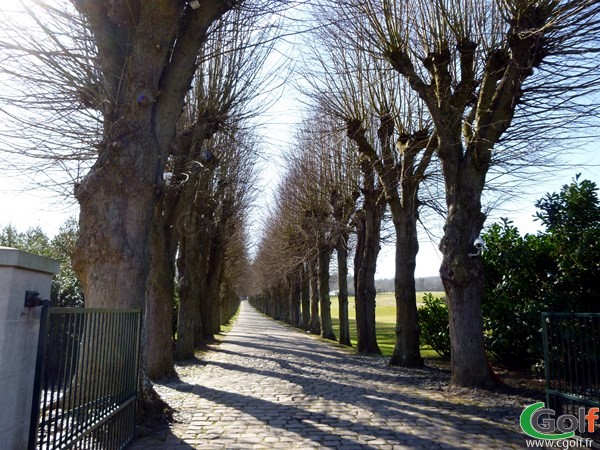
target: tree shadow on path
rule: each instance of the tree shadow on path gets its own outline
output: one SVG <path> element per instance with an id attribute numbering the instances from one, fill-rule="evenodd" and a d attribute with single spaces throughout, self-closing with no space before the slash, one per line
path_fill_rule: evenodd
<path id="1" fill-rule="evenodd" d="M 221 345 L 202 362 L 194 376 L 170 383 L 171 388 L 186 394 L 185 408 L 193 417 L 187 426 L 184 447 L 174 446 L 186 450 L 190 448 L 270 448 L 268 439 L 293 439 L 290 444 L 323 448 L 368 449 L 385 448 L 396 445 L 400 448 L 442 448 L 464 450 L 475 448 L 525 448 L 524 436 L 516 431 L 519 410 L 501 412 L 504 417 L 515 414 L 514 426 L 508 428 L 497 422 L 497 412 L 485 407 L 461 404 L 446 396 L 432 382 L 427 390 L 422 387 L 440 375 L 435 369 L 397 370 L 382 366 L 382 362 L 348 354 L 272 321 L 251 310 L 246 305 L 237 324 Z"/>

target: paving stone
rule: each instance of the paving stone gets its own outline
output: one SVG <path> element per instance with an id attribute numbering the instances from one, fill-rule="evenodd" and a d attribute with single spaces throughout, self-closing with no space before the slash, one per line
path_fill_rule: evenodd
<path id="1" fill-rule="evenodd" d="M 374 365 L 368 358 L 352 355 L 303 333 L 270 320 L 243 302 L 238 320 L 223 342 L 202 356 L 202 363 L 187 363 L 177 367 L 179 378 L 156 385 L 157 392 L 177 411 L 177 422 L 159 439 L 153 435 L 133 441 L 128 450 L 253 449 L 378 449 L 385 450 L 424 449 L 448 449 L 461 450 L 480 449 L 525 448 L 524 437 L 518 432 L 518 416 L 512 425 L 492 423 L 461 403 L 460 399 L 445 395 L 438 390 L 415 387 L 408 377 L 393 372 L 381 365 Z"/>

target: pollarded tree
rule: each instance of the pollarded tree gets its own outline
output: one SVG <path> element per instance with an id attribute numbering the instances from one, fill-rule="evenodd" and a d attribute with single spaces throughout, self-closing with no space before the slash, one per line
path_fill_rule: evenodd
<path id="1" fill-rule="evenodd" d="M 314 293 L 320 291 L 321 318 L 324 330 L 322 335 L 332 334 L 327 332 L 331 320 L 329 308 L 330 302 L 328 291 L 330 253 L 338 241 L 341 233 L 347 232 L 349 224 L 345 220 L 335 221 L 336 193 L 340 187 L 336 182 L 340 180 L 331 174 L 332 169 L 342 167 L 334 161 L 331 165 L 326 161 L 332 148 L 339 150 L 346 147 L 340 145 L 335 139 L 341 139 L 340 132 L 343 128 L 335 127 L 330 130 L 317 128 L 317 133 L 306 133 L 302 130 L 298 142 L 298 148 L 305 150 L 299 155 L 293 155 L 296 161 L 293 193 L 290 197 L 301 207 L 299 216 L 307 251 L 312 294 L 311 323 L 315 327 L 310 330 L 316 333 L 318 312 L 317 298 Z M 357 240 L 354 262 L 358 341 L 357 350 L 361 353 L 380 353 L 376 338 L 375 325 L 375 276 L 377 256 L 380 248 L 380 226 L 385 208 L 385 203 L 382 191 L 369 161 L 365 157 L 352 160 L 348 167 L 358 171 L 344 181 L 353 179 L 354 189 L 358 188 L 362 196 L 362 204 L 352 216 L 350 226 L 356 228 Z M 353 205 L 357 201 L 353 191 L 349 197 Z M 330 126 L 336 122 L 325 122 Z M 346 216 L 349 208 L 344 207 Z M 298 189 L 298 184 L 302 184 L 302 189 Z M 317 267 L 319 280 L 317 283 Z"/>
<path id="2" fill-rule="evenodd" d="M 381 225 L 386 207 L 384 191 L 369 160 L 363 155 L 360 161 L 362 179 L 360 204 L 354 219 L 356 230 L 357 240 L 354 259 L 354 278 L 355 300 L 357 331 L 357 352 L 367 354 L 381 354 L 376 337 L 376 322 L 375 317 L 376 297 L 375 278 L 377 259 L 380 250 L 381 236 Z"/>
<path id="3" fill-rule="evenodd" d="M 357 207 L 357 201 L 360 196 L 360 180 L 359 157 L 346 138 L 340 126 L 330 117 L 324 116 L 323 120 L 326 127 L 318 130 L 327 137 L 321 151 L 326 155 L 323 161 L 329 173 L 329 194 L 332 211 L 332 216 L 335 222 L 335 247 L 337 259 L 339 327 L 340 328 L 339 343 L 343 345 L 351 346 L 350 335 L 348 293 L 348 261 L 350 249 L 350 237 L 353 232 L 353 222 Z"/>
<path id="4" fill-rule="evenodd" d="M 47 26 L 42 15 L 34 18 L 40 32 L 28 35 L 18 34 L 14 45 L 6 45 L 12 58 L 36 64 L 22 64 L 10 74 L 24 81 L 23 100 L 16 107 L 31 105 L 49 109 L 50 113 L 40 115 L 35 122 L 31 116 L 22 116 L 23 108 L 9 110 L 12 116 L 23 117 L 30 130 L 58 130 L 58 136 L 71 138 L 69 158 L 79 161 L 83 155 L 87 157 L 89 170 L 75 185 L 75 195 L 80 207 L 79 238 L 73 261 L 85 292 L 86 305 L 94 307 L 144 308 L 146 283 L 150 267 L 149 236 L 157 204 L 164 186 L 163 175 L 168 158 L 175 144 L 178 123 L 200 59 L 200 52 L 210 27 L 225 13 L 242 5 L 258 15 L 274 10 L 274 2 L 209 0 L 167 2 L 75 0 L 42 10 L 55 12 L 54 17 L 65 18 L 66 27 L 58 30 Z M 75 119 L 87 115 L 94 126 L 92 132 L 82 137 L 71 123 L 72 112 Z M 66 159 L 55 152 L 51 154 L 57 166 L 63 166 Z M 143 382 L 145 401 L 151 385 Z M 62 147 L 59 140 L 49 151 Z M 66 123 L 63 133 L 59 123 Z"/>
<path id="5" fill-rule="evenodd" d="M 297 215 L 306 245 L 306 261 L 308 261 L 311 274 L 311 290 L 314 301 L 318 296 L 320 311 L 320 334 L 326 339 L 335 339 L 332 326 L 330 306 L 329 285 L 329 269 L 334 242 L 333 232 L 334 226 L 332 219 L 327 185 L 328 181 L 326 173 L 320 159 L 319 149 L 315 142 L 315 135 L 307 135 L 301 131 L 298 141 L 297 147 L 289 158 L 289 172 L 293 181 L 292 190 L 288 190 L 286 200 L 298 211 Z M 313 306 L 311 317 L 311 331 L 317 332 L 315 309 Z"/>
<path id="6" fill-rule="evenodd" d="M 220 330 L 221 319 L 219 298 L 225 269 L 227 242 L 236 232 L 238 224 L 242 224 L 250 203 L 254 179 L 253 164 L 257 146 L 255 138 L 246 130 L 231 130 L 230 132 L 220 133 L 205 143 L 204 151 L 211 155 L 198 176 L 193 190 L 195 194 L 186 208 L 187 213 L 186 221 L 179 234 L 179 252 L 177 261 L 179 277 L 180 298 L 177 347 L 177 357 L 182 358 L 193 357 L 194 346 L 211 341 Z"/>
<path id="7" fill-rule="evenodd" d="M 67 136 L 73 150 L 67 157 L 80 161 L 83 154 L 89 160 L 84 176 L 76 180 L 74 192 L 80 208 L 78 245 L 74 253 L 73 263 L 83 285 L 87 306 L 109 308 L 144 308 L 146 284 L 150 267 L 149 237 L 156 206 L 164 189 L 163 174 L 169 156 L 175 144 L 178 123 L 200 59 L 200 52 L 210 27 L 228 11 L 242 6 L 258 15 L 273 11 L 275 2 L 217 0 L 150 2 L 135 0 L 121 1 L 73 0 L 53 7 L 40 2 L 43 11 L 50 11 L 68 25 L 61 29 L 48 27 L 43 16 L 32 16 L 39 32 L 15 35 L 16 42 L 5 44 L 11 59 L 35 63 L 19 65 L 9 74 L 23 81 L 22 102 L 12 105 L 9 115 L 23 119 L 30 132 L 51 130 L 61 137 Z M 88 115 L 94 125 L 92 132 L 81 136 L 71 122 L 71 116 L 80 124 L 82 115 Z M 50 112 L 35 118 L 21 114 L 31 104 Z M 142 413 L 151 388 L 143 376 Z M 54 152 L 49 159 L 61 167 L 67 159 Z M 49 152 L 61 147 L 56 140 Z"/>
<path id="8" fill-rule="evenodd" d="M 98 155 L 90 171 L 74 191 L 80 206 L 80 239 L 74 262 L 84 285 L 88 306 L 100 306 L 141 307 L 149 266 L 148 237 L 167 156 L 174 141 L 178 120 L 197 65 L 198 56 L 211 24 L 237 4 L 217 0 L 201 1 L 198 9 L 185 2 L 166 2 L 159 4 L 137 1 L 119 2 L 76 0 L 73 4 L 89 28 L 97 51 L 95 62 L 102 88 L 100 99 L 103 133 L 97 149 Z"/>
<path id="9" fill-rule="evenodd" d="M 353 230 L 352 223 L 356 210 L 356 203 L 360 193 L 360 173 L 359 158 L 347 139 L 343 124 L 335 118 L 317 109 L 301 126 L 300 132 L 302 147 L 307 152 L 317 157 L 313 160 L 318 164 L 318 179 L 312 179 L 310 175 L 311 170 L 302 170 L 302 176 L 307 178 L 308 185 L 313 189 L 315 185 L 324 192 L 324 197 L 328 198 L 329 222 L 331 237 L 330 247 L 335 249 L 337 258 L 339 291 L 338 295 L 340 332 L 339 341 L 342 345 L 350 345 L 347 280 L 348 272 L 348 259 L 350 235 Z M 320 284 L 325 288 L 325 280 Z M 323 262 L 323 266 L 329 265 Z"/>
<path id="10" fill-rule="evenodd" d="M 480 258 L 472 257 L 474 240 L 479 235 L 486 217 L 482 210 L 481 196 L 496 151 L 510 152 L 510 148 L 500 146 L 502 138 L 510 136 L 511 125 L 520 123 L 518 138 L 522 140 L 552 136 L 552 131 L 590 111 L 590 101 L 577 101 L 581 95 L 597 85 L 600 20 L 600 5 L 596 0 L 573 1 L 549 0 L 479 0 L 451 1 L 368 0 L 335 3 L 343 13 L 345 28 L 339 30 L 350 40 L 367 39 L 405 80 L 426 105 L 437 135 L 437 151 L 446 187 L 446 202 L 448 213 L 440 247 L 444 256 L 440 271 L 449 302 L 452 363 L 452 384 L 456 386 L 476 386 L 494 383 L 484 352 L 481 301 L 483 286 L 483 271 Z M 522 154 L 513 154 L 513 162 L 517 163 Z M 501 155 L 507 161 L 512 157 Z"/>
<path id="11" fill-rule="evenodd" d="M 396 74 L 385 60 L 376 56 L 374 51 L 368 51 L 369 42 L 355 42 L 358 47 L 348 48 L 345 42 L 337 40 L 335 16 L 324 21 L 324 28 L 317 32 L 320 73 L 312 71 L 308 73 L 312 91 L 308 94 L 315 97 L 327 112 L 343 120 L 349 137 L 356 145 L 356 149 L 371 162 L 383 187 L 386 199 L 390 209 L 396 237 L 395 249 L 396 343 L 391 361 L 391 365 L 417 366 L 422 364 L 418 329 L 415 282 L 414 277 L 418 247 L 417 227 L 419 216 L 419 189 L 428 174 L 427 170 L 435 149 L 436 139 L 430 129 L 430 124 L 422 103 L 400 76 Z M 317 16 L 323 19 L 335 13 L 319 7 Z"/>
<path id="12" fill-rule="evenodd" d="M 209 204 L 211 212 L 206 216 L 210 219 L 207 224 L 206 234 L 210 237 L 209 246 L 207 250 L 208 260 L 206 275 L 206 283 L 207 289 L 201 302 L 201 316 L 204 341 L 212 340 L 215 334 L 220 333 L 221 315 L 221 306 L 219 300 L 219 294 L 223 285 L 223 276 L 225 272 L 228 242 L 237 235 L 239 239 L 245 235 L 238 233 L 243 226 L 253 199 L 255 178 L 254 166 L 258 145 L 257 138 L 248 131 L 240 130 L 233 135 L 214 143 L 214 153 L 219 160 L 219 164 L 213 178 L 211 189 L 213 194 L 204 199 Z"/>
<path id="13" fill-rule="evenodd" d="M 301 224 L 307 245 L 312 298 L 311 319 L 311 331 L 316 332 L 317 326 L 318 308 L 315 293 L 319 288 L 321 309 L 320 316 L 323 323 L 323 335 L 333 335 L 333 331 L 327 333 L 331 320 L 329 309 L 330 301 L 328 293 L 329 269 L 329 260 L 332 249 L 338 242 L 340 235 L 348 230 L 348 224 L 345 220 L 339 221 L 335 220 L 336 192 L 341 187 L 335 183 L 340 180 L 332 175 L 332 169 L 341 167 L 334 162 L 330 165 L 326 160 L 332 148 L 339 150 L 346 146 L 339 146 L 340 132 L 344 130 L 332 121 L 327 126 L 335 125 L 331 130 L 317 128 L 317 134 L 301 131 L 298 148 L 305 150 L 299 155 L 295 156 L 298 166 L 296 184 L 302 183 L 303 190 L 294 185 L 294 198 L 300 206 Z M 356 229 L 357 241 L 354 260 L 356 313 L 358 335 L 357 352 L 380 354 L 376 339 L 375 322 L 375 276 L 377 256 L 380 248 L 380 226 L 385 208 L 385 201 L 371 164 L 366 158 L 354 159 L 349 166 L 358 172 L 347 179 L 353 179 L 354 188 L 359 190 L 362 195 L 362 202 L 358 209 L 352 216 L 350 225 Z M 356 199 L 352 192 L 349 197 L 354 205 Z M 316 280 L 318 267 L 319 281 Z"/>
<path id="14" fill-rule="evenodd" d="M 263 27 L 258 17 L 243 10 L 234 10 L 224 15 L 211 29 L 199 55 L 199 62 L 190 91 L 187 96 L 184 112 L 178 124 L 178 139 L 167 164 L 168 182 L 155 209 L 151 235 L 151 271 L 146 289 L 147 325 L 147 361 L 149 373 L 153 379 L 170 375 L 173 369 L 172 332 L 170 324 L 162 319 L 172 310 L 174 298 L 175 258 L 180 243 L 187 238 L 200 241 L 188 247 L 193 254 L 201 253 L 202 241 L 207 245 L 213 238 L 203 223 L 194 223 L 194 216 L 200 213 L 194 205 L 203 200 L 204 215 L 212 214 L 209 207 L 210 199 L 215 210 L 219 209 L 221 198 L 210 193 L 211 180 L 235 159 L 230 156 L 232 149 L 228 147 L 227 156 L 221 155 L 218 165 L 211 161 L 208 152 L 211 138 L 226 133 L 232 134 L 251 117 L 259 113 L 261 108 L 250 106 L 260 93 L 267 80 L 261 69 L 271 49 L 273 33 L 278 26 Z M 179 357 L 192 357 L 193 347 L 211 339 L 218 325 L 218 320 L 202 324 L 217 313 L 201 314 L 200 309 L 192 307 L 195 314 L 185 313 L 187 320 L 193 322 L 194 334 L 179 333 L 181 345 L 188 337 L 194 342 L 179 348 Z M 213 299 L 217 300 L 219 296 L 208 292 L 217 289 L 216 279 L 196 278 L 188 282 L 195 285 L 189 289 L 185 283 L 178 286 L 183 289 L 183 306 L 201 304 L 204 311 L 212 309 L 207 305 Z M 240 151 L 235 164 L 241 164 L 246 157 L 249 165 L 253 164 L 252 152 Z M 185 266 L 194 273 L 206 273 L 207 269 L 195 270 L 191 261 Z M 187 294 L 197 297 L 195 301 L 187 302 Z M 206 257 L 197 261 L 209 262 Z M 248 148 L 246 142 L 240 149 Z M 219 272 L 215 266 L 215 274 Z"/>

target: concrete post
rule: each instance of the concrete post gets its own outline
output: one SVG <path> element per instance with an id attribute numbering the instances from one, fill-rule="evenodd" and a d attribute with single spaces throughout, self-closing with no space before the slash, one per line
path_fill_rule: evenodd
<path id="1" fill-rule="evenodd" d="M 32 396 L 41 307 L 24 308 L 26 290 L 37 291 L 44 300 L 50 297 L 51 281 L 52 274 L 57 273 L 61 265 L 55 260 L 7 247 L 0 247 L 0 435 L 2 440 L 0 447 L 9 450 L 22 450 L 27 448 L 32 400 Z"/>

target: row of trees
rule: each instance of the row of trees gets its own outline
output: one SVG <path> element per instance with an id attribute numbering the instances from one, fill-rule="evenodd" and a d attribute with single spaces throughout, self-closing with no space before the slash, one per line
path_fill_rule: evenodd
<path id="1" fill-rule="evenodd" d="M 374 290 L 372 282 L 379 244 L 381 216 L 388 205 L 396 236 L 395 290 L 397 309 L 396 344 L 391 364 L 410 366 L 421 364 L 414 282 L 415 257 L 418 251 L 417 224 L 426 205 L 445 216 L 444 232 L 440 245 L 443 256 L 440 272 L 448 300 L 453 386 L 481 386 L 495 383 L 486 359 L 481 308 L 484 284 L 482 259 L 471 255 L 486 218 L 481 201 L 488 176 L 547 161 L 549 143 L 554 147 L 581 118 L 594 119 L 594 101 L 579 99 L 598 85 L 599 3 L 592 1 L 437 1 L 377 0 L 369 1 L 323 1 L 314 3 L 313 18 L 320 25 L 304 50 L 310 65 L 301 88 L 313 101 L 315 113 L 308 122 L 326 124 L 315 131 L 304 125 L 294 148 L 298 161 L 309 159 L 320 161 L 319 167 L 304 171 L 299 182 L 296 174 L 303 163 L 293 161 L 279 190 L 278 205 L 271 215 L 257 262 L 258 272 L 283 275 L 263 280 L 261 303 L 282 312 L 286 306 L 272 306 L 290 294 L 290 317 L 297 317 L 297 291 L 285 276 L 308 271 L 313 293 L 323 289 L 337 230 L 335 177 L 326 178 L 333 150 L 344 147 L 348 184 L 359 207 L 345 215 L 344 226 L 356 232 L 355 266 L 358 351 L 378 353 L 374 336 Z M 317 201 L 307 203 L 289 197 L 286 185 L 307 181 Z M 327 295 L 320 293 L 322 336 L 330 337 Z M 269 270 L 269 264 L 281 270 Z"/>
<path id="2" fill-rule="evenodd" d="M 211 341 L 223 322 L 234 313 L 244 289 L 245 270 L 249 265 L 247 213 L 254 195 L 255 165 L 260 146 L 252 118 L 262 110 L 257 101 L 269 76 L 263 68 L 279 26 L 273 15 L 285 2 L 236 2 L 219 0 L 151 2 L 132 0 L 126 2 L 75 0 L 68 2 L 39 2 L 23 5 L 21 15 L 4 16 L 1 44 L 3 77 L 13 81 L 0 98 L 4 133 L 2 143 L 6 155 L 22 167 L 29 166 L 75 183 L 74 195 L 80 207 L 77 241 L 71 252 L 74 268 L 83 286 L 86 307 L 139 308 L 144 309 L 143 368 L 142 408 L 156 403 L 146 375 L 155 379 L 173 374 L 173 358 L 192 358 L 195 346 Z M 170 319 L 175 308 L 178 312 L 175 334 Z"/>
<path id="3" fill-rule="evenodd" d="M 289 208 L 280 200 L 274 209 L 257 262 L 282 252 L 291 257 L 268 283 L 266 268 L 261 275 L 265 299 L 311 274 L 309 285 L 321 304 L 319 328 L 331 338 L 326 269 L 334 246 L 343 263 L 350 228 L 356 234 L 355 283 L 361 352 L 378 352 L 374 336 L 374 276 L 383 212 L 388 204 L 396 233 L 397 340 L 393 364 L 420 365 L 414 291 L 414 262 L 418 250 L 416 228 L 420 205 L 439 203 L 418 193 L 443 185 L 446 220 L 441 247 L 444 259 L 440 271 L 449 300 L 453 385 L 474 386 L 493 382 L 485 359 L 481 305 L 483 269 L 480 259 L 468 256 L 484 222 L 482 192 L 493 163 L 504 162 L 510 171 L 530 161 L 531 137 L 552 137 L 551 131 L 586 115 L 594 105 L 580 97 L 597 85 L 598 4 L 595 0 L 480 0 L 448 1 L 405 0 L 317 1 L 311 2 L 318 47 L 304 47 L 314 73 L 307 73 L 303 85 L 315 102 L 313 119 L 302 128 L 290 166 L 291 177 L 281 185 L 302 208 Z M 181 307 L 178 352 L 182 356 L 217 329 L 216 306 L 200 298 L 220 281 L 229 279 L 226 262 L 245 253 L 245 243 L 229 246 L 246 232 L 241 216 L 247 201 L 252 162 L 247 159 L 256 143 L 245 121 L 247 100 L 255 95 L 255 76 L 263 60 L 256 42 L 269 42 L 273 13 L 294 2 L 209 0 L 168 2 L 75 0 L 45 5 L 43 18 L 28 6 L 32 34 L 8 20 L 1 41 L 4 74 L 18 81 L 1 98 L 3 118 L 13 124 L 4 140 L 13 152 L 52 160 L 52 167 L 74 167 L 86 176 L 76 177 L 75 196 L 80 206 L 79 235 L 73 258 L 89 306 L 146 308 L 145 364 L 156 376 L 170 371 L 170 335 L 162 318 L 173 303 L 174 267 L 180 275 Z M 316 195 L 300 190 L 303 177 L 323 187 Z M 321 152 L 339 148 L 342 155 L 321 166 Z M 340 188 L 324 181 L 339 172 Z M 290 289 L 290 303 L 296 306 L 298 287 Z"/>

